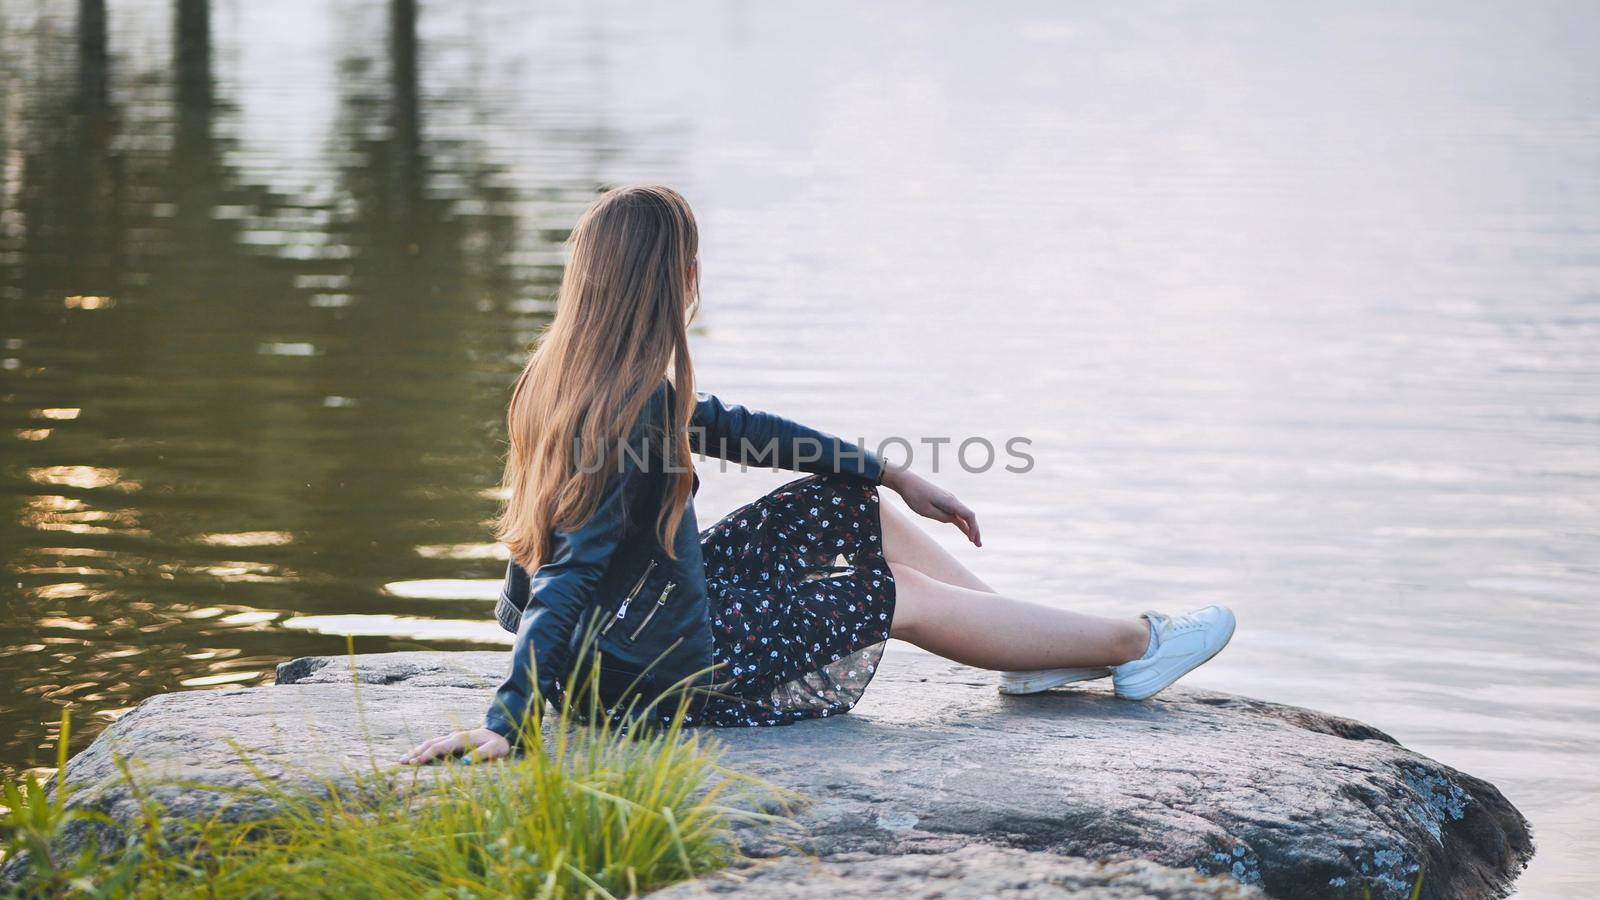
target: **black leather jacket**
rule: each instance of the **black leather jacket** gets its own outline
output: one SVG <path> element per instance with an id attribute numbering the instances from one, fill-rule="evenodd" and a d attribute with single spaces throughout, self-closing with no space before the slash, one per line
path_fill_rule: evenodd
<path id="1" fill-rule="evenodd" d="M 495 611 L 502 626 L 516 634 L 511 668 L 486 718 L 486 727 L 514 740 L 525 714 L 541 714 L 543 704 L 533 704 L 535 681 L 540 697 L 559 705 L 565 683 L 580 661 L 598 659 L 600 667 L 583 671 L 598 678 L 600 698 L 609 707 L 627 695 L 645 704 L 682 683 L 702 686 L 711 680 L 712 636 L 698 529 L 692 499 L 684 509 L 670 558 L 656 538 L 657 512 L 668 481 L 659 457 L 673 388 L 664 381 L 646 404 L 615 464 L 596 511 L 582 528 L 555 533 L 547 558 L 532 575 L 512 560 Z M 700 393 L 688 428 L 693 452 L 750 465 L 823 474 L 850 474 L 879 484 L 884 469 L 877 456 L 853 444 L 774 415 L 726 405 L 713 396 Z M 598 657 L 577 658 L 587 636 L 600 650 Z"/>

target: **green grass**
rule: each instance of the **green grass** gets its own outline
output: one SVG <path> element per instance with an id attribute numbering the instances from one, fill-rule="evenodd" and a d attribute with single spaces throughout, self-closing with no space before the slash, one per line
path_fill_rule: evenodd
<path id="1" fill-rule="evenodd" d="M 0 818 L 0 860 L 26 855 L 25 879 L 0 892 L 17 896 L 170 897 L 262 897 L 338 895 L 342 897 L 624 897 L 716 870 L 737 855 L 728 833 L 735 820 L 783 821 L 751 810 L 750 801 L 778 791 L 721 766 L 717 745 L 681 728 L 681 713 L 668 725 L 626 734 L 607 723 L 578 726 L 566 707 L 556 719 L 531 725 L 524 744 L 533 749 L 515 761 L 384 772 L 376 768 L 304 793 L 281 789 L 259 772 L 249 800 L 270 799 L 277 811 L 268 818 L 244 823 L 223 821 L 223 813 L 201 822 L 172 820 L 123 765 L 123 774 L 143 809 L 124 848 L 61 855 L 59 837 L 76 819 L 109 826 L 104 816 L 70 807 L 64 755 L 71 720 L 63 716 L 55 791 L 50 795 L 32 775 L 3 785 L 5 812 Z"/>

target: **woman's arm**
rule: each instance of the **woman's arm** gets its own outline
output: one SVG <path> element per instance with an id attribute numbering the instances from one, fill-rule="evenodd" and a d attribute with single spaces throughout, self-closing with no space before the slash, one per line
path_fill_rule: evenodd
<path id="1" fill-rule="evenodd" d="M 695 452 L 739 463 L 820 474 L 850 474 L 878 484 L 884 478 L 884 465 L 875 454 L 852 443 L 773 414 L 725 404 L 713 395 L 700 393 L 690 424 L 691 447 Z"/>
<path id="2" fill-rule="evenodd" d="M 636 467 L 626 463 L 623 471 L 611 475 L 596 510 L 580 529 L 556 533 L 550 557 L 530 577 L 530 601 L 520 621 L 513 648 L 511 672 L 499 688 L 485 720 L 486 728 L 514 741 L 527 715 L 540 715 L 544 698 L 556 697 L 557 681 L 565 677 L 571 664 L 569 644 L 622 537 L 630 482 L 637 475 Z"/>
<path id="3" fill-rule="evenodd" d="M 535 571 L 530 579 L 531 599 L 521 618 L 513 647 L 510 672 L 497 690 L 481 728 L 440 736 L 417 747 L 400 761 L 416 766 L 440 757 L 468 753 L 480 761 L 508 756 L 513 745 L 524 732 L 527 718 L 542 715 L 544 698 L 555 696 L 558 681 L 571 667 L 569 641 L 590 604 L 593 594 L 622 535 L 628 472 L 611 476 L 599 507 L 582 529 L 558 533 L 552 558 Z"/>
<path id="4" fill-rule="evenodd" d="M 935 485 L 908 469 L 889 467 L 884 470 L 881 485 L 899 494 L 909 507 L 918 514 L 937 521 L 953 524 L 976 546 L 982 547 L 981 535 L 975 513 L 950 492 Z"/>
<path id="5" fill-rule="evenodd" d="M 557 681 L 567 675 L 572 664 L 569 642 L 587 610 L 591 608 L 594 593 L 622 537 L 629 499 L 642 485 L 646 414 L 634 428 L 628 441 L 635 452 L 619 452 L 596 510 L 581 528 L 557 532 L 551 544 L 551 555 L 529 578 L 530 599 L 522 615 L 514 643 L 510 673 L 498 689 L 481 728 L 445 735 L 421 744 L 400 760 L 406 764 L 422 764 L 444 756 L 469 752 L 476 760 L 506 757 L 522 731 L 527 717 L 542 715 L 544 698 L 556 696 Z"/>
<path id="6" fill-rule="evenodd" d="M 912 510 L 930 519 L 955 525 L 975 546 L 982 546 L 981 535 L 974 512 L 951 493 L 906 469 L 887 467 L 877 455 L 859 446 L 776 415 L 727 405 L 713 395 L 700 393 L 689 429 L 693 451 L 734 462 L 822 474 L 852 474 L 898 492 Z"/>

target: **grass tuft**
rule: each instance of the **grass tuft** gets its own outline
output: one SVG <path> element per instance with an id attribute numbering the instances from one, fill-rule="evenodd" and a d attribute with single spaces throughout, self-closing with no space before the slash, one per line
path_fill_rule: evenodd
<path id="1" fill-rule="evenodd" d="M 749 800 L 782 792 L 721 766 L 719 746 L 681 727 L 682 710 L 664 726 L 622 729 L 605 720 L 574 716 L 567 705 L 548 723 L 532 716 L 522 743 L 530 751 L 510 761 L 385 771 L 376 766 L 312 790 L 285 790 L 259 771 L 247 794 L 257 807 L 265 799 L 274 811 L 264 820 L 225 822 L 226 809 L 206 821 L 172 820 L 123 764 L 122 775 L 140 810 L 138 821 L 118 830 L 127 845 L 105 855 L 91 844 L 68 856 L 59 851 L 69 827 L 113 825 L 104 815 L 70 806 L 64 756 L 70 721 L 64 714 L 57 781 L 52 792 L 31 775 L 0 787 L 6 808 L 0 818 L 0 861 L 13 881 L 0 887 L 5 896 L 181 897 L 235 898 L 340 895 L 344 897 L 628 897 L 722 868 L 737 854 L 730 828 L 739 819 L 771 823 L 783 820 L 753 811 Z"/>

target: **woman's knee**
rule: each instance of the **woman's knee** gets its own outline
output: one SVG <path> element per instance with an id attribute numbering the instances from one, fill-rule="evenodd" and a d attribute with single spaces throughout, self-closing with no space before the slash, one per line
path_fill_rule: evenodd
<path id="1" fill-rule="evenodd" d="M 904 530 L 908 525 L 903 514 L 886 501 L 880 501 L 878 508 L 881 534 L 885 558 L 892 563 L 899 562 L 905 554 Z"/>
<path id="2" fill-rule="evenodd" d="M 891 637 L 914 642 L 919 628 L 925 627 L 931 611 L 932 599 L 929 587 L 933 580 L 923 572 L 910 566 L 890 559 L 889 566 L 895 582 L 896 601 L 891 627 Z"/>

